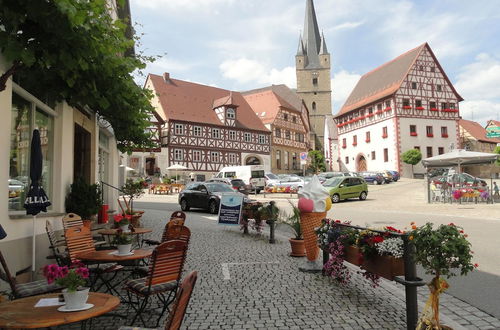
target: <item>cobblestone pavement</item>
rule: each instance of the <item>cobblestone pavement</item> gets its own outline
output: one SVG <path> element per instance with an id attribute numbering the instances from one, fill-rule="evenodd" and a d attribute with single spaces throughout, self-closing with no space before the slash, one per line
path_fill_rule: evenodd
<path id="1" fill-rule="evenodd" d="M 290 248 L 285 236 L 278 235 L 278 242 L 272 245 L 267 242 L 267 235 L 258 236 L 251 234 L 244 237 L 237 227 L 224 227 L 217 224 L 214 216 L 197 212 L 188 212 L 186 225 L 191 229 L 192 234 L 185 271 L 198 270 L 199 276 L 183 326 L 187 329 L 392 329 L 406 329 L 404 295 L 403 286 L 383 280 L 380 287 L 372 288 L 362 276 L 353 272 L 350 284 L 343 288 L 322 275 L 298 272 L 298 267 L 304 262 L 304 258 L 293 258 L 288 256 Z M 442 299 L 443 321 L 455 329 L 500 329 L 500 321 L 463 302 L 445 294 Z M 155 228 L 150 237 L 159 238 L 165 220 L 177 206 L 173 204 L 163 205 L 150 203 L 152 207 L 163 210 L 146 209 L 142 225 Z M 92 329 L 116 329 L 120 325 L 130 323 L 131 318 L 101 317 L 93 320 Z M 127 316 L 126 306 L 121 306 L 116 312 Z M 426 290 L 422 288 L 420 296 L 421 303 L 425 301 Z M 80 324 L 60 327 L 66 329 L 78 329 Z"/>

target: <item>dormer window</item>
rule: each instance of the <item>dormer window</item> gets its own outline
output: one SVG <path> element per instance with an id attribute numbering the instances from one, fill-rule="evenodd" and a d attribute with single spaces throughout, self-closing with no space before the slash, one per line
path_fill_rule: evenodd
<path id="1" fill-rule="evenodd" d="M 235 109 L 231 108 L 227 108 L 226 113 L 226 117 L 229 119 L 235 119 Z"/>

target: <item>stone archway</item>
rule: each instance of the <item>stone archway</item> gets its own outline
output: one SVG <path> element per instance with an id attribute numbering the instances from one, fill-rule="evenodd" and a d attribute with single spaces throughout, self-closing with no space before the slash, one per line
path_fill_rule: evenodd
<path id="1" fill-rule="evenodd" d="M 248 156 L 245 161 L 245 165 L 262 165 L 262 161 L 258 157 L 254 156 Z"/>
<path id="2" fill-rule="evenodd" d="M 359 172 L 363 172 L 367 171 L 367 166 L 366 157 L 365 159 L 364 155 L 358 155 L 356 163 L 356 171 Z"/>

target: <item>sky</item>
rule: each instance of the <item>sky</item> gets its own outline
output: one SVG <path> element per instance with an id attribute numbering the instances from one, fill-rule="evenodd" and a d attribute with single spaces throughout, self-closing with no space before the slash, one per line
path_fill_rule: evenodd
<path id="1" fill-rule="evenodd" d="M 464 119 L 475 120 L 484 125 L 488 119 L 500 120 L 500 0 L 414 0 L 314 0 L 319 27 L 324 33 L 332 65 L 332 88 L 333 114 L 337 113 L 357 82 L 360 76 L 424 42 L 428 42 L 451 81 L 464 100 L 460 103 L 461 115 Z M 306 0 L 131 0 L 131 10 L 136 32 L 141 35 L 141 42 L 137 49 L 149 55 L 163 55 L 160 59 L 149 65 L 143 72 L 158 74 L 169 72 L 172 78 L 195 82 L 231 90 L 243 91 L 276 84 L 285 84 L 291 88 L 296 88 L 295 59 L 299 37 L 303 28 Z M 137 82 L 142 83 L 145 77 L 137 76 Z"/>

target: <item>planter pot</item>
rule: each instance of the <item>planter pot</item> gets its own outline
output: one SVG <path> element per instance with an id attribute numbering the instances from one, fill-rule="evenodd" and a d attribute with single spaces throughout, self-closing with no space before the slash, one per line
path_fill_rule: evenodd
<path id="1" fill-rule="evenodd" d="M 129 225 L 127 224 L 128 225 L 122 225 L 118 227 L 124 232 L 130 232 Z"/>
<path id="2" fill-rule="evenodd" d="M 118 253 L 118 254 L 123 255 L 129 254 L 131 252 L 132 244 L 126 244 L 122 245 L 117 245 Z"/>
<path id="3" fill-rule="evenodd" d="M 103 204 L 100 209 L 98 215 L 98 222 L 99 224 L 108 223 L 109 217 L 108 213 L 109 207 L 109 205 L 105 204 Z"/>
<path id="4" fill-rule="evenodd" d="M 143 213 L 134 213 L 136 214 L 132 215 L 130 222 L 134 227 L 140 227 L 140 218 L 141 218 Z"/>
<path id="5" fill-rule="evenodd" d="M 360 250 L 358 247 L 354 246 L 346 246 L 344 252 L 344 259 L 345 261 L 357 266 L 361 265 L 360 264 L 359 259 Z"/>
<path id="6" fill-rule="evenodd" d="M 85 289 L 74 291 L 76 292 L 68 292 L 67 289 L 62 290 L 63 296 L 64 296 L 65 304 L 67 309 L 76 309 L 83 308 L 85 305 L 87 301 L 89 292 L 89 288 L 85 288 Z"/>
<path id="7" fill-rule="evenodd" d="M 304 240 L 289 239 L 289 240 L 291 247 L 291 251 L 290 256 L 295 257 L 304 257 L 305 255 L 305 249 Z"/>
<path id="8" fill-rule="evenodd" d="M 365 259 L 361 267 L 367 271 L 374 273 L 389 280 L 393 280 L 395 276 L 404 275 L 404 262 L 402 258 L 397 258 L 390 256 L 377 256 L 379 255 L 371 257 L 370 259 Z"/>

